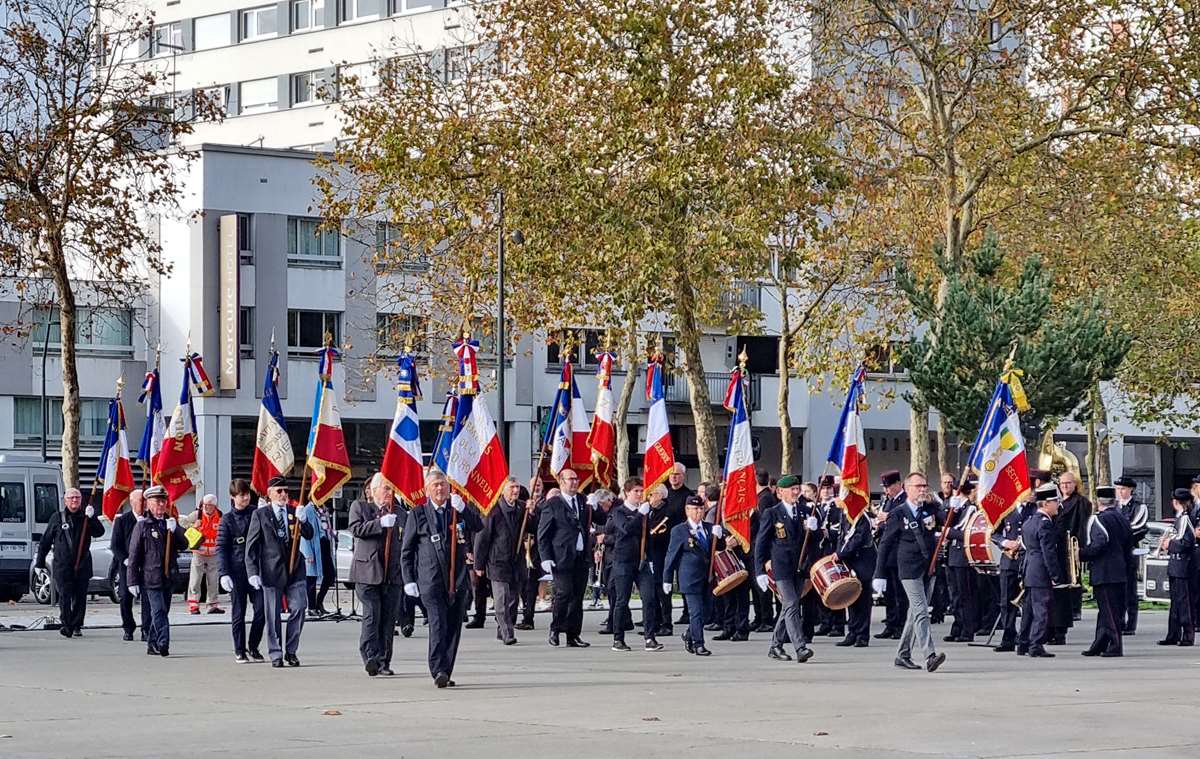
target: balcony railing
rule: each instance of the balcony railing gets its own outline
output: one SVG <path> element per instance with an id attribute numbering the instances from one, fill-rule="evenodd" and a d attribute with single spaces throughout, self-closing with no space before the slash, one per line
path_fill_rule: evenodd
<path id="1" fill-rule="evenodd" d="M 761 308 L 761 287 L 756 283 L 739 281 L 731 284 L 730 288 L 722 292 L 720 298 L 721 306 L 725 309 L 734 309 L 746 306 L 756 309 Z"/>
<path id="2" fill-rule="evenodd" d="M 690 404 L 690 391 L 685 377 L 681 375 L 668 375 L 664 382 L 664 396 L 667 403 L 680 404 Z M 706 372 L 704 376 L 711 405 L 722 405 L 729 382 L 729 374 L 725 372 Z M 761 409 L 760 393 L 761 389 L 761 377 L 751 375 L 748 387 L 749 394 L 747 407 L 749 411 L 756 411 Z"/>

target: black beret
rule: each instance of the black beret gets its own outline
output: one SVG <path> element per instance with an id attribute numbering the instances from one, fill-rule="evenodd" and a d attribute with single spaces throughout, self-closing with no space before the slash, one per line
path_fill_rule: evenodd
<path id="1" fill-rule="evenodd" d="M 888 486 L 899 483 L 901 480 L 901 476 L 899 470 L 890 470 L 882 473 L 881 476 L 881 481 L 884 486 Z"/>
<path id="2" fill-rule="evenodd" d="M 282 476 L 274 476 L 268 482 L 268 487 L 273 487 L 288 488 L 288 483 L 286 478 Z"/>
<path id="3" fill-rule="evenodd" d="M 704 506 L 704 500 L 698 495 L 693 494 L 688 496 L 685 501 L 685 505 L 690 506 Z"/>
<path id="4" fill-rule="evenodd" d="M 1200 474 L 1199 474 L 1192 477 L 1191 482 L 1193 484 L 1200 484 Z"/>
<path id="5" fill-rule="evenodd" d="M 819 483 L 820 487 L 835 487 L 835 480 L 833 475 L 825 475 L 820 478 Z"/>

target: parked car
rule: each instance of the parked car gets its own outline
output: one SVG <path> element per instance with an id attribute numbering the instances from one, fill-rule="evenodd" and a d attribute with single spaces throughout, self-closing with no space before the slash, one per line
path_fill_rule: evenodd
<path id="1" fill-rule="evenodd" d="M 31 570 L 38 544 L 48 524 L 58 519 L 58 513 L 62 506 L 60 495 L 63 491 L 60 468 L 26 453 L 0 452 L 0 602 L 18 600 L 30 590 Z"/>

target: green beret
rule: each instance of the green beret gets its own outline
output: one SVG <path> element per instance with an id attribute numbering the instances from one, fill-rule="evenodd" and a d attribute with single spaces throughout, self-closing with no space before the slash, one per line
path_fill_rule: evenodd
<path id="1" fill-rule="evenodd" d="M 781 477 L 777 483 L 777 487 L 782 488 L 788 488 L 802 484 L 798 475 L 789 474 Z"/>

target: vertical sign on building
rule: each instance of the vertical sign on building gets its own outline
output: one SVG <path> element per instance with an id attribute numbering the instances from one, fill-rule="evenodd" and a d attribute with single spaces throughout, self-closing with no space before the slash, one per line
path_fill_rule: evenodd
<path id="1" fill-rule="evenodd" d="M 220 390 L 237 390 L 239 386 L 240 352 L 239 327 L 240 299 L 239 285 L 240 263 L 238 237 L 238 218 L 235 213 L 220 216 L 219 223 L 219 334 L 220 364 L 218 385 Z"/>

